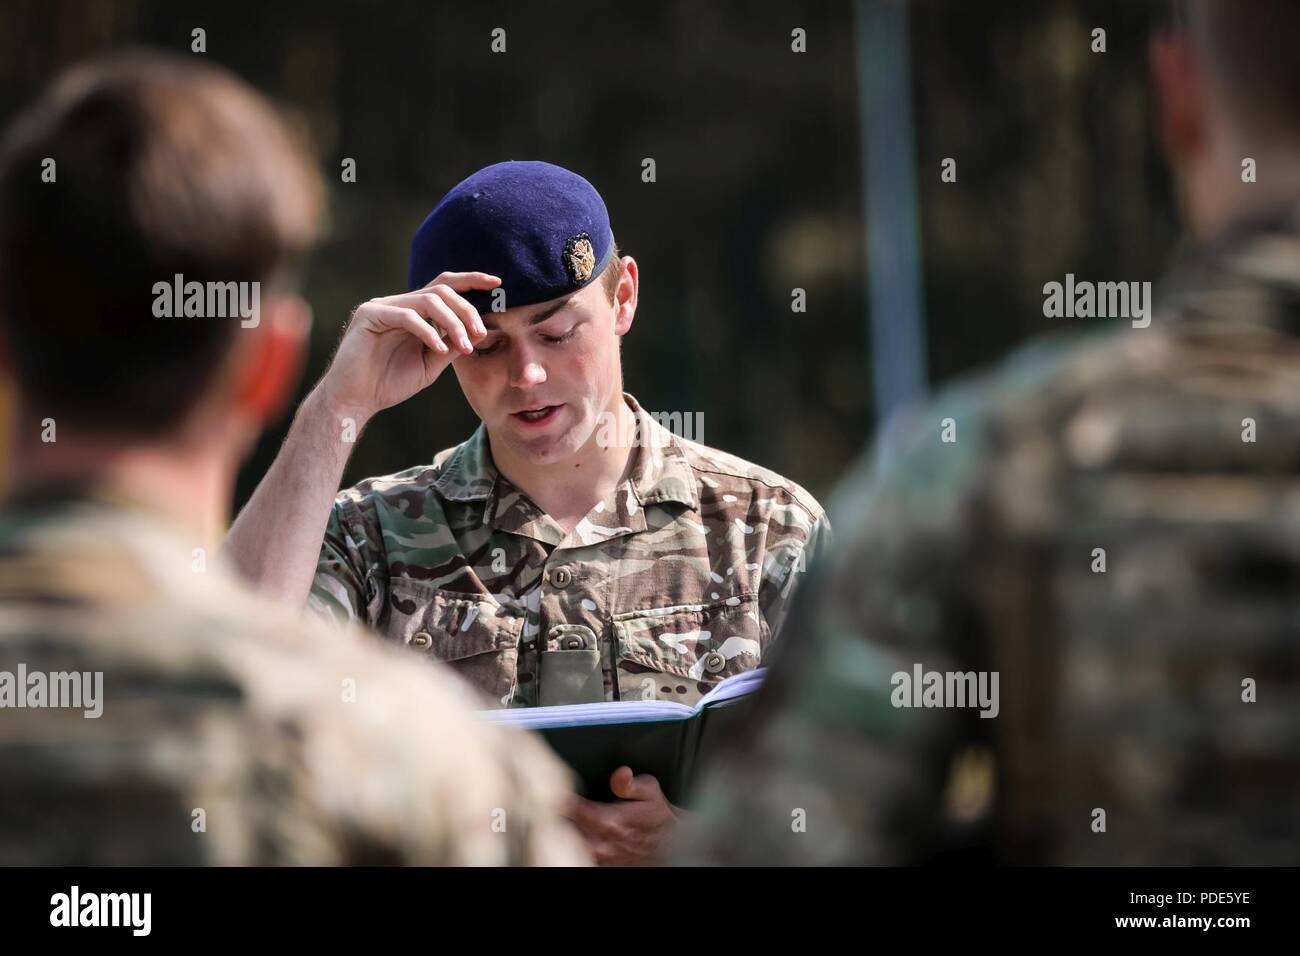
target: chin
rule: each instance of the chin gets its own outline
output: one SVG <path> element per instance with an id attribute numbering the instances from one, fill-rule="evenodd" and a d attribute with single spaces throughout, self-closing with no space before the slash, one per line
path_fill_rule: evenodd
<path id="1" fill-rule="evenodd" d="M 537 465 L 552 465 L 571 457 L 577 453 L 592 430 L 584 427 L 585 422 L 577 422 L 559 434 L 526 437 L 515 431 L 512 435 L 512 444 L 519 456 Z"/>
<path id="2" fill-rule="evenodd" d="M 506 426 L 505 431 L 509 445 L 519 457 L 535 464 L 545 464 L 565 457 L 569 452 L 568 434 L 529 436 L 521 435 L 511 423 Z"/>

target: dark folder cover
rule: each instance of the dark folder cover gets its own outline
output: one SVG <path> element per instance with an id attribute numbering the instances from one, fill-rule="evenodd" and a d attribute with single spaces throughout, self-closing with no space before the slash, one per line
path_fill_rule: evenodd
<path id="1" fill-rule="evenodd" d="M 579 792 L 593 800 L 613 801 L 608 777 L 621 765 L 630 766 L 634 773 L 655 775 L 669 802 L 680 805 L 685 801 L 698 764 L 737 730 L 762 679 L 763 667 L 727 678 L 693 706 L 663 701 L 627 701 L 515 709 L 485 712 L 480 715 L 491 721 L 536 730 L 576 774 Z"/>

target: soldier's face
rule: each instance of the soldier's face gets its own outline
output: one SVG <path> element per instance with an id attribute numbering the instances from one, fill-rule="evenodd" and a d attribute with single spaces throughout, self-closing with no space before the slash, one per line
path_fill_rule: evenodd
<path id="1" fill-rule="evenodd" d="M 602 413 L 612 410 L 621 399 L 622 384 L 618 340 L 630 324 L 618 302 L 611 303 L 601 281 L 596 281 L 568 298 L 482 315 L 488 335 L 477 344 L 475 353 L 454 359 L 453 367 L 468 402 L 489 430 L 494 449 L 507 449 L 514 458 L 537 465 L 553 464 L 571 457 L 592 440 Z"/>

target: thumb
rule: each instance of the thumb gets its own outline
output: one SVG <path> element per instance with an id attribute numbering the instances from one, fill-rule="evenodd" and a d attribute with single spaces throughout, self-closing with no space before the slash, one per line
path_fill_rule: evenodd
<path id="1" fill-rule="evenodd" d="M 425 347 L 421 354 L 425 372 L 423 384 L 421 390 L 432 385 L 451 364 L 454 359 L 458 356 L 452 345 L 448 343 L 449 349 L 447 353 L 438 353 Z"/>
<path id="2" fill-rule="evenodd" d="M 646 774 L 635 776 L 629 766 L 622 766 L 615 770 L 610 779 L 610 788 L 617 798 L 628 800 L 645 800 L 652 799 L 659 791 L 658 782 L 654 776 Z"/>

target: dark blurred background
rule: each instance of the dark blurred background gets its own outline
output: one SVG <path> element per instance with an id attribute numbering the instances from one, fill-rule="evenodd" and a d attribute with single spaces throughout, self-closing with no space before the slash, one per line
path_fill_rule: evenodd
<path id="1" fill-rule="evenodd" d="M 303 392 L 320 376 L 351 308 L 367 298 L 404 291 L 408 238 L 447 188 L 482 165 L 506 159 L 544 159 L 578 170 L 605 195 L 618 243 L 642 266 L 638 319 L 624 345 L 625 384 L 647 409 L 704 413 L 704 440 L 781 472 L 822 496 L 876 431 L 869 307 L 859 47 L 863 8 L 893 0 L 765 3 L 526 3 L 232 2 L 3 0 L 0 17 L 0 122 L 30 100 L 61 69 L 98 51 L 143 44 L 208 58 L 233 70 L 292 112 L 310 130 L 329 189 L 329 228 L 305 278 L 317 325 Z M 903 198 L 918 211 L 928 380 L 935 383 L 994 361 L 1015 343 L 1063 324 L 1042 315 L 1042 285 L 1072 272 L 1082 278 L 1155 279 L 1172 250 L 1176 225 L 1154 138 L 1144 68 L 1150 6 L 1141 0 L 925 1 L 907 4 L 916 190 Z M 345 481 L 406 468 L 465 438 L 477 422 L 449 373 L 424 393 L 376 418 L 357 447 Z M 240 477 L 238 503 L 245 501 L 284 437 L 285 421 L 267 435 Z M 207 53 L 190 53 L 191 30 L 205 29 Z M 939 178 L 944 157 L 957 159 L 957 183 Z M 340 182 L 343 159 L 356 159 L 357 182 Z M 794 287 L 806 289 L 807 312 L 790 311 Z M 791 52 L 794 28 L 806 30 L 807 53 Z M 506 53 L 490 51 L 495 27 L 506 29 Z M 1096 27 L 1106 29 L 1106 53 L 1090 50 Z M 642 160 L 656 161 L 657 182 L 642 182 Z"/>

